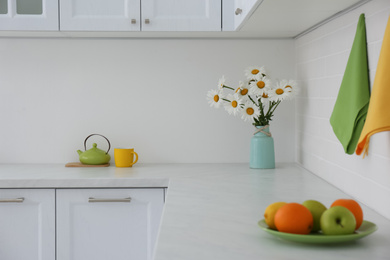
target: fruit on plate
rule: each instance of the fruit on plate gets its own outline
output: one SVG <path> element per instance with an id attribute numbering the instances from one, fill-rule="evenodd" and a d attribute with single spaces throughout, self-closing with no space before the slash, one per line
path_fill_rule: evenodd
<path id="1" fill-rule="evenodd" d="M 295 203 L 288 203 L 278 209 L 275 215 L 274 222 L 276 227 L 278 231 L 283 232 L 297 234 L 308 234 L 311 232 L 313 225 L 313 218 L 311 213 L 306 207 L 301 204 Z"/>
<path id="2" fill-rule="evenodd" d="M 355 216 L 350 210 L 345 207 L 341 206 L 333 206 L 325 211 L 322 215 L 320 221 L 321 229 L 323 234 L 328 235 L 342 235 L 351 234 L 355 231 L 356 223 Z"/>
<path id="3" fill-rule="evenodd" d="M 359 203 L 352 199 L 338 199 L 331 204 L 331 207 L 338 206 L 342 206 L 350 210 L 353 214 L 355 216 L 356 224 L 355 230 L 359 229 L 363 221 L 363 212 L 361 207 L 359 204 Z"/>
<path id="4" fill-rule="evenodd" d="M 320 223 L 320 219 L 324 211 L 327 210 L 326 206 L 324 206 L 321 202 L 314 200 L 307 200 L 302 203 L 302 205 L 303 205 L 310 210 L 311 213 L 313 217 L 313 225 L 312 232 L 318 232 L 320 229 L 321 231 Z"/>
<path id="5" fill-rule="evenodd" d="M 274 203 L 273 203 L 268 206 L 267 207 L 264 213 L 264 217 L 265 221 L 269 228 L 274 229 L 276 229 L 276 227 L 274 223 L 274 218 L 276 213 L 278 209 L 288 203 L 284 202 L 276 202 Z"/>

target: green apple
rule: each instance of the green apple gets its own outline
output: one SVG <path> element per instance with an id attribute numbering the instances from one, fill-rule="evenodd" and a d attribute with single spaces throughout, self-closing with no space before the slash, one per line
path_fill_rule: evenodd
<path id="1" fill-rule="evenodd" d="M 327 209 L 321 202 L 314 200 L 307 200 L 302 203 L 306 208 L 308 208 L 311 213 L 313 217 L 313 225 L 312 232 L 317 232 L 320 230 L 321 230 L 320 224 L 320 220 L 323 213 L 323 212 L 327 210 Z"/>
<path id="2" fill-rule="evenodd" d="M 346 208 L 342 206 L 335 206 L 326 210 L 321 216 L 320 223 L 323 234 L 328 235 L 341 235 L 350 234 L 354 233 L 356 225 L 356 220 L 352 212 Z"/>

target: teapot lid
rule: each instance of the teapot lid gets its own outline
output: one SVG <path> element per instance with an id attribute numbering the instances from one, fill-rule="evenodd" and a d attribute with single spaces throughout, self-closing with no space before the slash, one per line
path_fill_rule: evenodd
<path id="1" fill-rule="evenodd" d="M 98 148 L 97 149 L 97 144 L 95 143 L 93 143 L 93 147 L 83 153 L 90 155 L 88 156 L 97 155 L 104 155 L 104 156 L 108 154 L 105 151 Z"/>

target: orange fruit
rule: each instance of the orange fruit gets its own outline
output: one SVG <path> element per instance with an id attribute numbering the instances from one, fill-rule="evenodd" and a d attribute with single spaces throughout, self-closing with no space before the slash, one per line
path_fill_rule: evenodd
<path id="1" fill-rule="evenodd" d="M 285 202 L 277 202 L 273 203 L 268 206 L 267 207 L 264 213 L 264 216 L 266 224 L 272 229 L 276 229 L 276 227 L 274 223 L 274 219 L 275 215 L 279 208 L 288 203 Z"/>
<path id="2" fill-rule="evenodd" d="M 313 218 L 310 210 L 301 204 L 295 203 L 289 203 L 279 208 L 275 215 L 274 222 L 276 227 L 278 231 L 283 232 L 297 234 L 308 234 L 311 232 L 313 225 Z"/>
<path id="3" fill-rule="evenodd" d="M 352 212 L 355 217 L 356 221 L 356 226 L 355 230 L 359 229 L 363 221 L 363 212 L 361 207 L 359 204 L 359 203 L 352 199 L 338 199 L 332 203 L 331 207 L 336 206 L 342 206 L 346 208 Z"/>

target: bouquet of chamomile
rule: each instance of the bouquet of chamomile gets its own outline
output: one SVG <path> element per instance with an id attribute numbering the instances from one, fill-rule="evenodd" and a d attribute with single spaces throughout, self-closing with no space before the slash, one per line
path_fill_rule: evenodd
<path id="1" fill-rule="evenodd" d="M 255 126 L 268 126 L 273 116 L 276 109 L 282 101 L 293 99 L 298 91 L 297 84 L 294 80 L 281 80 L 274 83 L 267 75 L 264 67 L 250 67 L 245 70 L 246 81 L 240 81 L 238 87 L 234 88 L 227 85 L 225 77 L 220 78 L 218 84 L 218 88 L 210 90 L 207 95 L 207 99 L 211 107 L 220 108 L 222 105 L 228 113 L 232 115 L 239 116 L 245 121 L 250 121 Z"/>

